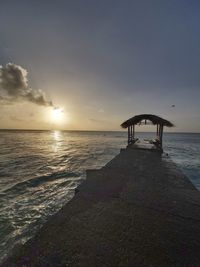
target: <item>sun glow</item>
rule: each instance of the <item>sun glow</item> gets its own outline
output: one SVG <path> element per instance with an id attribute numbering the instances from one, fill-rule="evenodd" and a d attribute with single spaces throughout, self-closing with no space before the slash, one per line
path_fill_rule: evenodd
<path id="1" fill-rule="evenodd" d="M 57 123 L 58 124 L 64 122 L 65 118 L 63 109 L 59 108 L 53 108 L 51 111 L 51 119 L 53 123 Z"/>

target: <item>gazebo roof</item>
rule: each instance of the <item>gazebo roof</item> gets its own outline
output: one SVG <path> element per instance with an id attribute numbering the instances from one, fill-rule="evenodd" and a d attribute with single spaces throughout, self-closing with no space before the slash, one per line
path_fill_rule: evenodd
<path id="1" fill-rule="evenodd" d="M 153 125 L 159 124 L 165 126 L 169 127 L 173 127 L 174 126 L 171 122 L 160 117 L 155 115 L 149 114 L 140 114 L 142 115 L 137 115 L 123 122 L 121 125 L 122 128 L 126 128 L 132 125 L 135 125 L 139 123 L 143 120 L 147 120 L 152 122 Z"/>

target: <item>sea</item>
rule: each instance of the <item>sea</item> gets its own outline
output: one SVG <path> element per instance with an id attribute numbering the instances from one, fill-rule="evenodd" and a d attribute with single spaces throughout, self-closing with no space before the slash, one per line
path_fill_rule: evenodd
<path id="1" fill-rule="evenodd" d="M 58 131 L 41 131 L 1 130 L 0 133 L 0 261 L 9 254 L 13 248 L 18 246 L 31 238 L 44 223 L 74 196 L 74 189 L 86 178 L 85 173 L 85 169 L 93 169 L 100 168 L 120 152 L 120 149 L 126 147 L 127 139 L 127 131 L 121 132 Z M 168 154 L 169 156 L 188 177 L 199 191 L 200 189 L 200 133 L 164 133 L 164 156 Z M 154 133 L 138 133 L 137 137 L 144 139 L 154 137 Z"/>

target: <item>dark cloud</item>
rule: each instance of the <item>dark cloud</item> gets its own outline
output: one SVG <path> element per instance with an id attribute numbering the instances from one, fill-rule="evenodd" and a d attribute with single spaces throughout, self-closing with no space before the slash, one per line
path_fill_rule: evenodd
<path id="1" fill-rule="evenodd" d="M 53 106 L 52 102 L 47 100 L 45 94 L 42 90 L 33 90 L 33 89 L 29 87 L 28 83 L 27 74 L 27 70 L 18 65 L 16 65 L 12 63 L 8 63 L 5 67 L 1 66 L 0 67 L 0 102 L 3 104 L 7 104 L 15 102 L 24 101 L 26 101 L 34 103 L 38 105 L 45 106 Z"/>

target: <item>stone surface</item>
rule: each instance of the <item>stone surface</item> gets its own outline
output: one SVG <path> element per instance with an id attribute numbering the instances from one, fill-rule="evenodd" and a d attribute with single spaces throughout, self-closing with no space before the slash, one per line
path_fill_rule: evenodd
<path id="1" fill-rule="evenodd" d="M 41 228 L 35 237 L 13 253 L 2 266 L 77 266 L 160 266 L 178 266 L 185 267 L 200 266 L 200 194 L 191 183 L 177 168 L 173 162 L 163 159 L 159 153 L 155 151 L 126 149 L 100 170 L 87 171 L 87 180 L 80 185 L 74 198 L 68 203 Z"/>

